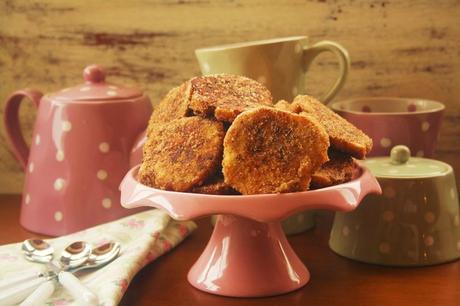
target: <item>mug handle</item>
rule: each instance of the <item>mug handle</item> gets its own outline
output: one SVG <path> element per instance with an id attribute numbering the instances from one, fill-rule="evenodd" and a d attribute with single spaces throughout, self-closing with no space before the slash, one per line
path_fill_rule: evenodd
<path id="1" fill-rule="evenodd" d="M 32 101 L 35 107 L 38 108 L 41 99 L 43 95 L 40 91 L 32 89 L 24 89 L 15 92 L 7 99 L 4 112 L 4 122 L 6 134 L 6 137 L 9 143 L 13 154 L 19 162 L 23 169 L 25 169 L 28 161 L 29 153 L 29 148 L 25 141 L 20 128 L 19 119 L 19 107 L 24 97 L 25 97 Z"/>
<path id="2" fill-rule="evenodd" d="M 327 104 L 337 93 L 343 86 L 347 77 L 350 64 L 350 59 L 347 51 L 344 47 L 337 43 L 332 41 L 325 40 L 316 43 L 311 46 L 305 46 L 303 50 L 303 60 L 304 66 L 306 71 L 315 58 L 322 52 L 331 52 L 338 57 L 339 65 L 339 76 L 328 92 L 321 97 L 319 100 Z"/>

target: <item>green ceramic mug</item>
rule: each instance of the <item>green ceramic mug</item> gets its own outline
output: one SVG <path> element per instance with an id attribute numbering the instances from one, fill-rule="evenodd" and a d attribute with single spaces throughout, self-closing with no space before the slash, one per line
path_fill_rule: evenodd
<path id="1" fill-rule="evenodd" d="M 307 36 L 289 37 L 224 45 L 198 49 L 195 52 L 203 75 L 226 73 L 247 76 L 264 84 L 271 92 L 275 102 L 281 99 L 291 101 L 297 94 L 305 94 L 306 75 L 309 67 L 318 54 L 324 52 L 331 52 L 336 55 L 339 63 L 339 74 L 332 87 L 319 99 L 324 102 L 330 101 L 342 87 L 346 79 L 350 64 L 348 53 L 345 48 L 333 41 L 320 41 L 311 45 Z"/>

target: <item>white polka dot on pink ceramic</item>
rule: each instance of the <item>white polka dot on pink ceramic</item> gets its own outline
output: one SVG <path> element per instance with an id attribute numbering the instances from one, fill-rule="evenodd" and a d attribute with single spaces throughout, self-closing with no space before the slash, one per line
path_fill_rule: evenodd
<path id="1" fill-rule="evenodd" d="M 105 93 L 109 96 L 116 96 L 117 94 L 117 92 L 113 90 L 110 90 Z"/>
<path id="2" fill-rule="evenodd" d="M 68 132 L 72 129 L 72 125 L 70 121 L 64 120 L 62 123 L 62 131 L 67 132 Z"/>
<path id="3" fill-rule="evenodd" d="M 97 174 L 97 178 L 100 180 L 105 180 L 108 176 L 108 174 L 106 170 L 101 169 L 99 170 L 98 170 Z"/>
<path id="4" fill-rule="evenodd" d="M 35 144 L 38 145 L 40 144 L 41 140 L 41 138 L 39 134 L 37 134 L 35 138 Z"/>
<path id="5" fill-rule="evenodd" d="M 27 195 L 26 193 L 25 198 L 24 200 L 25 204 L 29 204 L 31 199 L 30 195 L 28 193 Z"/>
<path id="6" fill-rule="evenodd" d="M 63 213 L 60 211 L 56 211 L 54 215 L 54 217 L 55 221 L 59 222 L 62 221 L 63 217 Z"/>
<path id="7" fill-rule="evenodd" d="M 62 190 L 62 187 L 63 189 L 65 183 L 64 179 L 60 178 L 57 178 L 54 183 L 54 189 L 57 191 Z"/>
<path id="8" fill-rule="evenodd" d="M 56 160 L 60 162 L 64 160 L 64 151 L 60 150 L 59 149 L 56 153 Z"/>
<path id="9" fill-rule="evenodd" d="M 112 206 L 112 202 L 110 198 L 104 198 L 102 201 L 102 206 L 107 209 L 108 209 Z"/>
<path id="10" fill-rule="evenodd" d="M 106 142 L 101 142 L 99 145 L 99 151 L 103 153 L 105 153 L 109 152 L 110 148 L 110 145 Z"/>
<path id="11" fill-rule="evenodd" d="M 421 125 L 421 129 L 423 132 L 427 132 L 428 131 L 430 127 L 430 123 L 426 121 L 424 123 L 423 121 Z"/>
<path id="12" fill-rule="evenodd" d="M 28 169 L 31 174 L 34 170 L 34 163 L 32 162 L 30 162 Z"/>

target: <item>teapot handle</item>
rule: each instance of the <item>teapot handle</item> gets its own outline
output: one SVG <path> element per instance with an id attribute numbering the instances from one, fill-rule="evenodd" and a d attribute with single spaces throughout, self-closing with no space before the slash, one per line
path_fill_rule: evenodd
<path id="1" fill-rule="evenodd" d="M 25 96 L 32 101 L 36 108 L 38 108 L 41 98 L 43 95 L 40 91 L 32 89 L 24 89 L 15 92 L 7 99 L 4 112 L 4 122 L 7 139 L 10 145 L 12 152 L 24 170 L 27 165 L 29 154 L 29 147 L 25 141 L 20 128 L 19 119 L 19 106 Z"/>

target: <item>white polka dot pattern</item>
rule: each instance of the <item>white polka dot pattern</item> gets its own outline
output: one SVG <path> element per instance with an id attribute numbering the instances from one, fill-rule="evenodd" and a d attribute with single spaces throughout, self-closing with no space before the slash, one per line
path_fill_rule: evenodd
<path id="1" fill-rule="evenodd" d="M 26 194 L 25 197 L 24 202 L 25 204 L 29 204 L 31 199 L 29 194 Z"/>
<path id="2" fill-rule="evenodd" d="M 421 129 L 423 132 L 427 132 L 428 131 L 430 127 L 430 123 L 426 121 L 421 124 Z"/>
<path id="3" fill-rule="evenodd" d="M 109 152 L 110 148 L 110 145 L 106 142 L 101 142 L 99 145 L 99 151 L 103 153 L 105 153 Z"/>
<path id="4" fill-rule="evenodd" d="M 55 221 L 59 222 L 62 221 L 63 217 L 63 216 L 62 212 L 58 211 L 56 213 L 55 211 L 54 217 Z"/>
<path id="5" fill-rule="evenodd" d="M 34 163 L 32 162 L 31 161 L 28 168 L 30 173 L 32 173 L 34 170 Z"/>
<path id="6" fill-rule="evenodd" d="M 99 170 L 98 170 L 97 174 L 97 178 L 100 180 L 105 180 L 108 176 L 108 175 L 107 171 L 106 171 L 102 169 L 101 169 Z"/>
<path id="7" fill-rule="evenodd" d="M 72 128 L 72 126 L 71 122 L 67 121 L 63 121 L 62 124 L 62 131 L 67 132 L 69 132 Z"/>
<path id="8" fill-rule="evenodd" d="M 58 150 L 56 153 L 56 160 L 60 162 L 64 160 L 64 152 L 62 150 Z"/>
<path id="9" fill-rule="evenodd" d="M 102 206 L 107 209 L 108 209 L 112 206 L 112 202 L 110 198 L 104 198 L 102 201 Z"/>
<path id="10" fill-rule="evenodd" d="M 113 90 L 110 90 L 105 93 L 109 96 L 116 96 L 117 94 L 117 92 Z"/>
<path id="11" fill-rule="evenodd" d="M 54 189 L 57 191 L 62 190 L 62 187 L 63 189 L 65 183 L 64 179 L 60 178 L 57 178 L 54 183 Z"/>
<path id="12" fill-rule="evenodd" d="M 35 144 L 38 145 L 40 144 L 41 138 L 39 134 L 37 134 L 35 138 Z"/>

